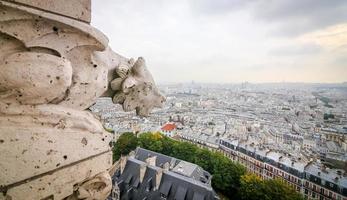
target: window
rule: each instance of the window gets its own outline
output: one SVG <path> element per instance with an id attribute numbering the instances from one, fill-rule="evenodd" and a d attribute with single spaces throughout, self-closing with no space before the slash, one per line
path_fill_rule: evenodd
<path id="1" fill-rule="evenodd" d="M 322 179 L 321 181 L 321 185 L 325 185 L 325 180 Z"/>

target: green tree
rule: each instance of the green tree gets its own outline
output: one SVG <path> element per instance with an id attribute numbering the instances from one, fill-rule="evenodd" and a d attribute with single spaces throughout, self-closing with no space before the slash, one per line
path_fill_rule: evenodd
<path id="1" fill-rule="evenodd" d="M 301 194 L 297 192 L 291 187 L 286 183 L 279 179 L 270 179 L 264 181 L 265 189 L 264 187 L 264 192 L 266 195 L 264 199 L 275 200 L 303 200 L 303 198 Z"/>
<path id="2" fill-rule="evenodd" d="M 194 163 L 200 166 L 207 171 L 211 172 L 212 174 L 213 166 L 212 152 L 205 148 L 199 148 L 196 152 L 194 160 Z"/>
<path id="3" fill-rule="evenodd" d="M 180 143 L 175 143 L 172 150 L 172 156 L 177 158 L 183 160 L 190 162 L 194 162 L 195 154 L 198 148 L 198 147 L 187 142 L 178 142 Z"/>
<path id="4" fill-rule="evenodd" d="M 164 136 L 159 133 L 143 133 L 139 135 L 138 141 L 138 145 L 143 148 L 160 153 L 162 153 L 163 149 L 162 139 Z"/>
<path id="5" fill-rule="evenodd" d="M 240 181 L 239 198 L 242 200 L 254 200 L 265 199 L 265 189 L 264 191 L 265 186 L 264 182 L 261 178 L 254 174 L 246 174 L 242 176 L 241 177 Z"/>
<path id="6" fill-rule="evenodd" d="M 280 179 L 276 179 L 262 180 L 257 176 L 253 174 L 246 174 L 241 177 L 240 183 L 241 183 L 238 196 L 242 200 L 256 200 L 260 199 L 267 200 L 304 200 L 301 194 L 297 192 L 291 187 Z"/>
<path id="7" fill-rule="evenodd" d="M 127 155 L 137 147 L 138 143 L 136 136 L 132 133 L 128 132 L 127 133 L 123 133 L 118 139 L 113 146 L 113 162 L 117 161 L 122 155 Z"/>
<path id="8" fill-rule="evenodd" d="M 213 187 L 217 190 L 230 197 L 234 196 L 236 193 L 240 185 L 240 177 L 246 173 L 246 169 L 241 165 L 233 162 L 229 159 L 224 156 L 220 153 L 213 153 L 212 161 L 213 165 L 212 176 L 213 174 L 212 183 Z"/>

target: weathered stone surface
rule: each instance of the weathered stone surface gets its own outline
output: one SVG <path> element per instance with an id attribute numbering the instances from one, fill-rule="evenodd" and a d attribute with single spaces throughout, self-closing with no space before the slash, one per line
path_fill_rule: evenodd
<path id="1" fill-rule="evenodd" d="M 22 76 L 28 76 L 30 80 L 29 84 L 24 80 L 17 80 L 18 83 L 8 84 L 3 82 L 0 86 L 0 95 L 5 95 L 10 98 L 22 103 L 21 99 L 31 98 L 31 104 L 52 103 L 81 110 L 88 108 L 103 94 L 113 96 L 116 91 L 108 91 L 109 81 L 116 79 L 122 86 L 115 98 L 121 100 L 113 102 L 123 104 L 124 111 L 130 111 L 136 109 L 138 114 L 146 116 L 153 107 L 160 107 L 164 99 L 156 87 L 153 79 L 146 67 L 144 59 L 140 58 L 134 63 L 133 59 L 127 59 L 113 52 L 107 45 L 107 39 L 95 29 L 80 22 L 71 21 L 71 19 L 36 11 L 32 9 L 0 1 L 4 5 L 0 6 L 0 34 L 1 50 L 5 53 L 0 53 L 4 65 L 12 64 L 5 60 L 17 55 L 26 55 L 24 65 L 31 67 L 30 72 L 18 72 Z M 51 62 L 64 62 L 64 71 L 71 64 L 72 74 L 67 73 L 61 78 L 62 69 L 57 72 L 48 68 L 44 70 L 36 67 L 46 61 L 49 56 Z M 23 95 L 20 87 L 25 84 L 29 91 L 38 91 L 34 100 L 31 95 Z M 52 87 L 51 95 L 37 86 L 44 85 L 48 82 Z M 3 71 L 4 76 L 11 75 L 7 80 L 16 78 L 12 71 Z M 39 57 L 39 54 L 53 55 Z M 14 94 L 21 95 L 21 98 L 16 98 Z M 46 77 L 42 77 L 40 73 L 45 73 Z M 71 78 L 71 82 L 62 81 Z M 13 61 L 23 62 L 18 59 Z"/>
<path id="2" fill-rule="evenodd" d="M 86 21 L 84 22 L 90 23 L 91 17 L 91 0 L 77 0 L 71 1 L 67 4 L 65 0 L 47 0 L 43 1 L 33 0 L 7 0 L 15 3 L 24 4 L 30 6 L 60 15 L 61 15 L 73 18 L 77 20 Z"/>
<path id="3" fill-rule="evenodd" d="M 105 130 L 99 120 L 86 110 L 101 96 L 113 96 L 114 102 L 122 104 L 125 111 L 135 110 L 140 115 L 148 115 L 151 109 L 155 107 L 160 107 L 165 99 L 159 92 L 150 73 L 147 69 L 143 58 L 139 58 L 136 62 L 132 59 L 125 58 L 112 51 L 108 46 L 108 40 L 103 34 L 88 24 L 90 13 L 90 0 L 53 1 L 25 0 L 6 1 L 0 0 L 0 156 L 0 199 L 100 199 L 104 199 L 110 194 L 112 187 L 110 175 L 108 171 L 112 165 L 112 154 L 109 144 L 113 136 Z"/>
<path id="4" fill-rule="evenodd" d="M 125 67 L 121 68 L 124 70 L 118 70 L 116 74 L 123 74 L 118 78 L 114 79 L 111 83 L 111 88 L 117 92 L 113 98 L 113 103 L 122 103 L 124 111 L 130 111 L 135 110 L 138 115 L 144 116 L 148 116 L 151 110 L 156 107 L 160 107 L 165 101 L 165 97 L 161 95 L 153 79 L 146 66 L 145 61 L 141 56 L 131 67 L 131 61 L 129 61 L 129 65 L 128 69 Z"/>
<path id="5" fill-rule="evenodd" d="M 112 180 L 108 172 L 104 172 L 100 174 L 99 174 L 92 179 L 85 182 L 78 188 L 77 193 L 77 198 L 80 199 L 105 199 L 109 196 L 110 192 L 112 189 Z"/>
<path id="6" fill-rule="evenodd" d="M 33 8 L 24 6 L 1 0 L 0 3 L 0 20 L 3 24 L 0 27 L 1 32 L 19 39 L 26 47 L 34 47 L 36 42 L 43 41 L 41 44 L 48 48 L 50 47 L 54 50 L 65 50 L 63 49 L 57 48 L 53 44 L 60 46 L 59 44 L 70 44 L 68 45 L 61 45 L 67 49 L 71 49 L 76 46 L 80 46 L 84 44 L 85 39 L 81 39 L 84 37 L 88 38 L 88 42 L 95 46 L 95 50 L 103 51 L 108 46 L 108 40 L 106 36 L 98 30 L 88 24 L 69 18 L 59 15 L 54 14 Z M 64 33 L 67 33 L 75 35 L 75 39 L 70 39 L 65 37 Z M 75 0 L 71 0 L 68 3 L 64 2 L 68 5 Z M 53 35 L 59 36 L 51 40 Z"/>
<path id="7" fill-rule="evenodd" d="M 40 105 L 33 107 L 18 105 L 9 106 L 0 104 L 0 127 L 0 137 L 2 141 L 0 145 L 0 152 L 4 153 L 0 163 L 0 168 L 2 172 L 0 175 L 0 185 L 7 185 L 22 181 L 31 177 L 54 170 L 54 169 L 65 166 L 78 161 L 110 150 L 109 144 L 112 139 L 111 135 L 104 131 L 99 121 L 94 118 L 90 113 L 82 111 L 75 111 L 75 110 L 54 105 Z"/>
<path id="8" fill-rule="evenodd" d="M 63 98 L 67 89 L 71 86 L 72 68 L 71 64 L 67 59 L 61 58 L 48 54 L 32 52 L 20 52 L 18 53 L 14 53 L 3 59 L 3 63 L 0 75 L 0 90 L 5 92 L 0 95 L 4 98 L 2 102 L 11 103 L 16 102 L 24 104 L 38 104 L 47 103 L 55 99 Z"/>
<path id="9" fill-rule="evenodd" d="M 14 187 L 7 191 L 6 197 L 0 195 L 0 199 L 8 199 L 12 198 L 14 200 L 45 199 L 43 198 L 53 197 L 50 199 L 63 199 L 69 196 L 79 189 L 79 185 L 78 183 L 82 184 L 87 180 L 91 180 L 100 173 L 108 170 L 108 165 L 102 163 L 111 163 L 112 153 L 110 152 L 101 155 L 61 169 L 54 172 L 33 180 L 25 184 L 18 185 L 17 187 Z M 107 183 L 108 187 L 110 184 L 108 181 Z"/>

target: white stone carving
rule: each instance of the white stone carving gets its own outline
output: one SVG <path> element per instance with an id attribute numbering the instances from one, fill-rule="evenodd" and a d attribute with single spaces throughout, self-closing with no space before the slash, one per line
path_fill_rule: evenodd
<path id="1" fill-rule="evenodd" d="M 114 79 L 111 83 L 111 88 L 117 92 L 113 98 L 113 103 L 119 103 L 123 104 L 123 109 L 126 111 L 130 111 L 135 110 L 138 115 L 144 116 L 148 116 L 149 112 L 155 107 L 161 107 L 165 99 L 160 93 L 157 88 L 152 77 L 147 68 L 145 64 L 145 60 L 141 56 L 133 65 L 131 59 L 128 63 L 128 65 L 122 64 L 121 67 L 116 70 L 117 74 L 121 77 Z"/>
<path id="2" fill-rule="evenodd" d="M 105 131 L 101 123 L 92 114 L 85 110 L 95 103 L 96 99 L 101 96 L 111 96 L 114 102 L 122 104 L 125 111 L 136 110 L 137 114 L 147 116 L 152 108 L 161 106 L 165 99 L 159 92 L 150 73 L 147 69 L 143 58 L 138 58 L 136 62 L 118 55 L 109 48 L 107 38 L 100 32 L 89 25 L 90 19 L 90 0 L 55 1 L 51 0 L 40 1 L 36 0 L 14 0 L 10 1 L 0 0 L 0 161 L 0 199 L 105 199 L 110 193 L 112 186 L 109 170 L 112 165 L 112 153 L 109 144 L 113 136 Z M 78 5 L 76 12 L 68 6 Z"/>

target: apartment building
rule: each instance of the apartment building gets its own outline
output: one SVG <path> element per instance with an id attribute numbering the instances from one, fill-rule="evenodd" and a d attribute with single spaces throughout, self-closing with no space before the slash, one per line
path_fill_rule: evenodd
<path id="1" fill-rule="evenodd" d="M 347 179 L 346 174 L 341 171 L 321 167 L 312 162 L 304 162 L 290 157 L 290 155 L 286 155 L 279 152 L 258 148 L 251 144 L 239 143 L 238 140 L 219 139 L 219 148 L 222 153 L 231 159 L 240 163 L 246 167 L 248 171 L 253 173 L 264 179 L 277 178 L 282 180 L 304 195 L 305 199 L 334 200 L 347 200 Z"/>

